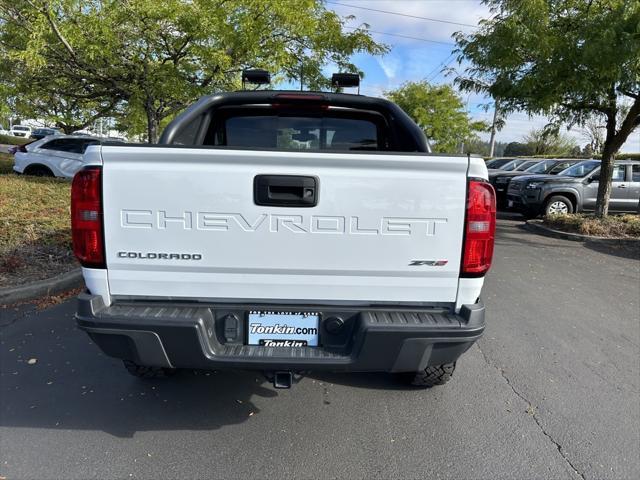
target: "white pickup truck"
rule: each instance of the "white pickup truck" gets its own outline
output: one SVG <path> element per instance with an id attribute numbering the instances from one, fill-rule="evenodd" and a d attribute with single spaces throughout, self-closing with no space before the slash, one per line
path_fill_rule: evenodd
<path id="1" fill-rule="evenodd" d="M 317 370 L 393 372 L 414 385 L 431 386 L 445 383 L 451 377 L 456 361 L 484 332 L 484 308 L 479 295 L 492 258 L 495 226 L 495 194 L 487 179 L 487 170 L 481 158 L 429 154 L 424 134 L 397 105 L 382 99 L 339 93 L 244 91 L 203 97 L 167 126 L 158 145 L 105 144 L 87 149 L 84 169 L 75 175 L 72 190 L 73 248 L 82 265 L 87 291 L 79 296 L 77 323 L 107 355 L 122 359 L 130 372 L 141 377 L 162 377 L 180 368 L 219 369 L 227 367 L 262 370 L 280 388 L 290 387 L 293 373 Z"/>

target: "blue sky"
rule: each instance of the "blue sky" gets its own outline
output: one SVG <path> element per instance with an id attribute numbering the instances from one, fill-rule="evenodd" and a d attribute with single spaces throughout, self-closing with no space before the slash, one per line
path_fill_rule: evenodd
<path id="1" fill-rule="evenodd" d="M 355 55 L 353 61 L 365 74 L 360 93 L 381 97 L 384 91 L 395 88 L 406 81 L 426 79 L 433 83 L 451 83 L 453 77 L 442 74 L 443 67 L 460 68 L 451 54 L 454 48 L 451 36 L 455 31 L 472 32 L 480 19 L 489 17 L 489 10 L 478 0 L 341 0 L 327 1 L 325 6 L 343 16 L 354 15 L 355 19 L 348 21 L 347 26 L 356 27 L 366 22 L 372 32 L 386 32 L 397 36 L 372 33 L 375 40 L 387 44 L 392 50 L 382 58 L 363 55 Z M 543 126 L 549 122 L 543 117 L 530 117 L 523 113 L 515 113 L 508 118 L 505 128 L 498 133 L 497 140 L 505 142 L 518 141 L 532 128 Z M 486 112 L 480 106 L 491 100 L 474 94 L 461 94 L 473 118 L 491 121 L 492 111 Z M 637 129 L 623 147 L 622 152 L 640 152 L 640 129 Z M 373 9 L 435 19 L 453 23 L 438 22 L 366 10 Z M 580 145 L 587 143 L 577 128 L 564 132 L 575 138 Z"/>

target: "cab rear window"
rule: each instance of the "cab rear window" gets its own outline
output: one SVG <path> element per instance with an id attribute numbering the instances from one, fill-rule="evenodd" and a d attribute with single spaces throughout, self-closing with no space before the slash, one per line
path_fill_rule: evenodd
<path id="1" fill-rule="evenodd" d="M 380 124 L 373 119 L 361 118 L 349 118 L 336 116 L 256 115 L 234 115 L 221 120 L 214 126 L 207 143 L 216 146 L 224 146 L 232 148 L 246 148 L 292 150 L 330 150 L 339 151 L 380 150 L 385 149 L 386 144 L 380 133 Z"/>

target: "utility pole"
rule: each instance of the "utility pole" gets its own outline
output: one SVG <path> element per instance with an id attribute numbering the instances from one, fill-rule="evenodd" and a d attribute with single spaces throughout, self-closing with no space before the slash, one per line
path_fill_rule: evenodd
<path id="1" fill-rule="evenodd" d="M 490 158 L 494 157 L 495 144 L 496 130 L 496 125 L 498 118 L 498 104 L 496 100 L 494 103 L 494 112 L 492 124 L 491 128 L 490 143 Z"/>

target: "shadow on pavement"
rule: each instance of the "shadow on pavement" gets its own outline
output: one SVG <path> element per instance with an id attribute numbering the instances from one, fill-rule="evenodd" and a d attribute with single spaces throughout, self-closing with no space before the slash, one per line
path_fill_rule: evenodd
<path id="1" fill-rule="evenodd" d="M 583 242 L 561 239 L 550 237 L 529 231 L 524 223 L 512 223 L 498 222 L 496 230 L 496 245 L 524 245 L 535 248 L 553 248 L 559 246 L 565 248 L 585 248 L 599 253 L 627 259 L 640 260 L 640 246 L 607 244 L 589 241 Z"/>
<path id="2" fill-rule="evenodd" d="M 307 375 L 307 377 L 326 383 L 346 386 L 356 388 L 382 390 L 386 390 L 390 391 L 394 390 L 403 391 L 423 390 L 423 388 L 412 386 L 404 383 L 392 374 L 384 373 L 345 373 L 323 372 L 314 372 Z"/>
<path id="3" fill-rule="evenodd" d="M 72 310 L 68 303 L 38 313 L 31 318 L 19 320 L 1 329 L 0 361 L 0 425 L 24 428 L 91 430 L 101 430 L 117 437 L 132 437 L 137 431 L 170 430 L 215 430 L 225 425 L 241 423 L 260 410 L 250 401 L 254 395 L 261 397 L 276 397 L 279 393 L 264 384 L 266 380 L 257 372 L 234 371 L 218 372 L 182 371 L 168 379 L 155 381 L 138 379 L 128 374 L 120 362 L 102 355 L 85 334 L 75 329 L 73 321 L 68 313 L 60 314 L 61 310 Z"/>
<path id="4" fill-rule="evenodd" d="M 640 260 L 640 245 L 636 246 L 626 245 L 609 245 L 592 242 L 587 242 L 582 244 L 588 249 L 601 253 L 615 256 L 627 259 Z"/>
<path id="5" fill-rule="evenodd" d="M 525 221 L 523 220 L 525 220 L 524 216 L 519 213 L 510 211 L 498 210 L 496 216 L 497 220 Z"/>

